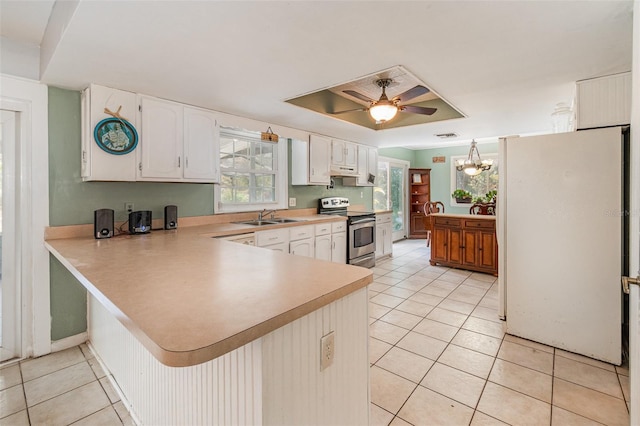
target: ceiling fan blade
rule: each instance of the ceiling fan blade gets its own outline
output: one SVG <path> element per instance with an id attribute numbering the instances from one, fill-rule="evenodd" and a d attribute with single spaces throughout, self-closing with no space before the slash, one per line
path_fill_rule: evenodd
<path id="1" fill-rule="evenodd" d="M 394 97 L 394 100 L 398 100 L 400 102 L 405 102 L 409 100 L 430 92 L 430 90 L 424 86 L 418 85 L 408 90 L 401 94 Z"/>
<path id="2" fill-rule="evenodd" d="M 334 115 L 346 113 L 360 111 L 366 111 L 369 109 L 365 108 L 359 108 L 357 109 L 353 109 L 341 111 L 335 112 L 331 112 L 330 114 Z"/>
<path id="3" fill-rule="evenodd" d="M 375 101 L 371 99 L 366 96 L 359 93 L 355 91 L 351 90 L 344 90 L 343 93 L 345 93 L 349 95 L 364 101 L 367 102 L 373 102 Z"/>
<path id="4" fill-rule="evenodd" d="M 406 105 L 408 106 L 401 106 L 399 109 L 402 111 L 426 115 L 431 115 L 433 114 L 438 110 L 435 108 L 416 106 Z"/>

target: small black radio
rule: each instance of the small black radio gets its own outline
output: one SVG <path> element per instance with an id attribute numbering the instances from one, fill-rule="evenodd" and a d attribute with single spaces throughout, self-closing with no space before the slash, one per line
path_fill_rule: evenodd
<path id="1" fill-rule="evenodd" d="M 152 215 L 151 211 L 136 211 L 129 214 L 129 222 L 128 226 L 130 234 L 143 234 L 151 232 L 152 220 Z"/>

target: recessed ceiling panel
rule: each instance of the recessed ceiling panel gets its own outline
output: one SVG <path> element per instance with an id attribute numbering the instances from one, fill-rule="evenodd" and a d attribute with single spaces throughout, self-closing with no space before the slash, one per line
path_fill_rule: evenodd
<path id="1" fill-rule="evenodd" d="M 345 83 L 286 100 L 286 102 L 317 112 L 330 117 L 348 122 L 375 130 L 380 130 L 434 122 L 465 117 L 461 112 L 443 99 L 429 87 L 401 66 L 395 67 L 382 71 Z M 377 82 L 382 79 L 392 80 L 386 88 L 386 94 L 389 100 L 418 86 L 428 88 L 427 92 L 404 102 L 400 101 L 399 106 L 415 106 L 431 108 L 435 108 L 436 112 L 431 115 L 424 115 L 400 110 L 396 116 L 390 120 L 383 123 L 377 123 L 370 115 L 368 110 L 371 105 L 380 99 L 383 90 Z"/>

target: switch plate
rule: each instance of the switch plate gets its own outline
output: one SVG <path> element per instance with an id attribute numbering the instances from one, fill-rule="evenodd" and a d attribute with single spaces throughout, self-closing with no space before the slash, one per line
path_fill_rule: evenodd
<path id="1" fill-rule="evenodd" d="M 127 213 L 130 213 L 134 211 L 134 203 L 132 202 L 125 202 L 124 205 L 125 206 L 124 208 Z"/>
<path id="2" fill-rule="evenodd" d="M 297 202 L 296 198 L 292 198 L 294 197 L 290 198 L 289 199 L 289 206 L 291 207 L 295 207 L 296 205 L 296 200 Z"/>
<path id="3" fill-rule="evenodd" d="M 320 371 L 322 371 L 328 367 L 333 363 L 335 348 L 335 332 L 331 332 L 321 338 L 321 352 Z"/>

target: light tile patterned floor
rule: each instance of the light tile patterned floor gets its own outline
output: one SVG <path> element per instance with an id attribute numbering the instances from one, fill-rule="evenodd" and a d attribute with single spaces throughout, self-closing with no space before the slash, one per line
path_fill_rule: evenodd
<path id="1" fill-rule="evenodd" d="M 379 262 L 374 269 L 374 282 L 370 286 L 371 337 L 370 342 L 371 384 L 371 425 L 540 425 L 595 424 L 628 425 L 629 380 L 628 370 L 504 334 L 497 316 L 497 282 L 492 276 L 445 268 L 428 266 L 429 253 L 424 240 L 408 240 L 394 244 L 394 258 Z M 0 425 L 108 425 L 133 424 L 128 412 L 87 346 L 81 346 L 0 369 Z"/>
<path id="2" fill-rule="evenodd" d="M 0 425 L 85 425 L 89 426 L 100 425 L 130 425 L 134 424 L 127 410 L 110 383 L 103 370 L 88 347 L 83 345 L 35 359 L 26 360 L 0 369 Z"/>
<path id="3" fill-rule="evenodd" d="M 498 318 L 498 297 L 497 280 L 493 276 L 428 265 L 429 251 L 424 240 L 407 240 L 394 244 L 394 258 L 378 262 L 374 270 L 374 281 L 370 286 L 371 425 L 578 425 L 602 424 L 613 425 L 628 425 L 629 370 L 505 334 L 502 323 Z"/>

